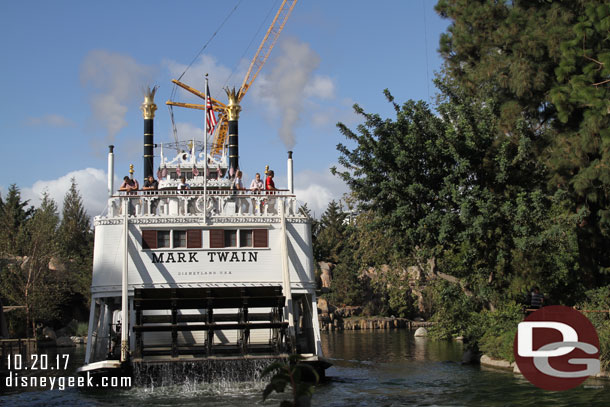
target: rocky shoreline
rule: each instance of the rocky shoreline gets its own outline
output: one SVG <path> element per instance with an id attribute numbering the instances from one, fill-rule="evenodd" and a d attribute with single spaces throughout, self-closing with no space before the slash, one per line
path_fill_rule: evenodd
<path id="1" fill-rule="evenodd" d="M 426 328 L 435 324 L 433 322 L 420 320 L 412 320 L 404 318 L 388 317 L 370 317 L 362 316 L 362 307 L 356 306 L 346 306 L 338 308 L 328 304 L 325 299 L 319 299 L 318 304 L 318 317 L 321 331 L 359 330 L 408 329 L 413 330 L 422 327 Z"/>
<path id="2" fill-rule="evenodd" d="M 483 354 L 479 361 L 480 365 L 488 367 L 493 368 L 512 371 L 515 375 L 516 374 L 522 375 L 516 363 L 501 359 L 494 359 L 487 355 Z M 599 378 L 610 379 L 610 372 L 601 371 L 601 372 L 592 377 Z"/>

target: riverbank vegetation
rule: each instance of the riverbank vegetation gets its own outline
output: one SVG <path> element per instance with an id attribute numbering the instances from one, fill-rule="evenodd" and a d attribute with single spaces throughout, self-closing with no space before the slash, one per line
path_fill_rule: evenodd
<path id="1" fill-rule="evenodd" d="M 608 311 L 610 279 L 610 17 L 610 5 L 603 1 L 546 2 L 472 2 L 465 0 L 439 0 L 435 10 L 452 23 L 439 42 L 444 65 L 436 80 L 439 92 L 436 106 L 412 100 L 399 104 L 388 89 L 384 92 L 396 115 L 390 119 L 354 106 L 363 121 L 354 131 L 342 123 L 337 126 L 348 142 L 338 145 L 340 165 L 331 170 L 351 188 L 346 201 L 329 205 L 316 228 L 316 259 L 336 263 L 327 297 L 336 304 L 361 305 L 376 314 L 431 317 L 438 322 L 433 334 L 445 338 L 463 336 L 468 344 L 493 356 L 512 360 L 512 344 L 517 322 L 522 319 L 527 293 L 537 285 L 545 295 L 545 304 L 561 304 Z M 586 314 L 596 324 L 602 345 L 602 356 L 608 368 L 610 339 L 609 313 Z"/>
<path id="2" fill-rule="evenodd" d="M 93 237 L 89 216 L 84 209 L 81 196 L 73 179 L 71 185 L 64 198 L 61 216 L 56 203 L 46 192 L 42 195 L 40 205 L 36 208 L 29 205 L 29 201 L 22 199 L 20 189 L 15 185 L 11 185 L 5 197 L 0 197 L 0 296 L 4 306 L 22 307 L 6 314 L 10 337 L 30 337 L 40 330 L 36 327 L 47 326 L 57 328 L 76 325 L 76 321 L 86 321 L 91 280 Z"/>

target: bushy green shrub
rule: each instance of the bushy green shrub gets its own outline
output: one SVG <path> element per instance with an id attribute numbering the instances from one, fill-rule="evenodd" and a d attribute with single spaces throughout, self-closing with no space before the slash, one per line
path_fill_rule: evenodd
<path id="1" fill-rule="evenodd" d="M 470 330 L 477 315 L 476 304 L 472 301 L 470 297 L 466 296 L 459 287 L 442 280 L 438 280 L 429 286 L 426 293 L 429 297 L 434 309 L 436 310 L 433 319 L 436 323 L 431 330 L 431 336 L 438 339 L 450 339 L 459 336 L 464 336 L 465 342 L 469 347 L 472 342 L 469 337 Z"/>
<path id="2" fill-rule="evenodd" d="M 523 319 L 522 307 L 518 304 L 514 302 L 507 302 L 498 307 L 494 312 L 485 310 L 478 314 L 476 332 L 482 332 L 481 336 L 472 338 L 477 342 L 479 350 L 485 354 L 493 358 L 514 361 L 513 346 L 514 339 L 519 322 Z"/>
<path id="3" fill-rule="evenodd" d="M 610 284 L 607 286 L 592 290 L 586 292 L 586 301 L 578 305 L 578 309 L 585 310 L 609 311 L 609 312 L 595 312 L 585 313 L 596 329 L 600 343 L 600 358 L 602 370 L 606 371 L 610 371 Z"/>
<path id="4" fill-rule="evenodd" d="M 431 330 L 432 336 L 439 339 L 448 339 L 463 335 L 464 342 L 468 348 L 478 350 L 494 358 L 503 359 L 513 361 L 513 343 L 518 324 L 523 318 L 522 307 L 514 301 L 504 302 L 493 311 L 482 309 L 474 299 L 465 295 L 457 285 L 448 283 L 444 281 L 436 281 L 428 292 L 432 297 L 436 311 L 433 319 L 438 323 Z"/>

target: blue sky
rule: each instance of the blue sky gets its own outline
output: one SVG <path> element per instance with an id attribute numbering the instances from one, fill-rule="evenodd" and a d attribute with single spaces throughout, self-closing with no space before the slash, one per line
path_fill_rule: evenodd
<path id="1" fill-rule="evenodd" d="M 222 87 L 241 85 L 246 69 L 281 1 L 277 0 L 178 1 L 120 1 L 88 2 L 74 1 L 3 2 L 0 14 L 0 47 L 3 61 L 0 82 L 3 94 L 0 121 L 3 150 L 0 177 L 0 192 L 4 195 L 9 185 L 15 182 L 33 203 L 45 188 L 60 203 L 72 177 L 76 178 L 90 215 L 98 215 L 105 207 L 107 144 L 116 145 L 116 176 L 126 175 L 130 163 L 134 163 L 139 180 L 142 172 L 142 86 L 160 85 L 156 98 L 155 142 L 173 142 L 166 101 L 172 92 L 171 79 L 178 77 L 237 4 L 238 8 L 187 72 L 182 81 L 203 90 L 203 74 L 209 72 L 211 95 L 226 102 Z M 344 1 L 299 0 L 266 65 L 242 103 L 240 122 L 240 162 L 247 183 L 268 164 L 276 173 L 276 186 L 286 186 L 286 150 L 294 150 L 295 187 L 297 195 L 319 214 L 330 199 L 339 199 L 347 188 L 327 170 L 337 162 L 336 144 L 345 140 L 334 125 L 340 121 L 355 129 L 360 120 L 350 107 L 356 102 L 367 111 L 391 117 L 393 111 L 381 92 L 388 87 L 399 103 L 411 99 L 432 101 L 436 92 L 432 80 L 441 63 L 437 50 L 439 37 L 449 24 L 434 13 L 434 1 L 420 0 Z M 201 135 L 202 112 L 173 108 L 180 139 Z M 175 100 L 193 102 L 197 100 L 180 91 Z"/>

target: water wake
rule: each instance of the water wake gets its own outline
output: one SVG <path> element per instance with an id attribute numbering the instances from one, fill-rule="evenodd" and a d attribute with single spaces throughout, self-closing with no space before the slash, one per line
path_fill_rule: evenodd
<path id="1" fill-rule="evenodd" d="M 235 393 L 241 393 L 248 388 L 260 390 L 265 382 L 261 376 L 263 371 L 267 366 L 276 361 L 275 359 L 257 359 L 217 360 L 210 359 L 197 361 L 184 361 L 169 363 L 150 363 L 142 362 L 133 364 L 133 385 L 146 391 L 153 391 L 160 388 L 173 392 L 178 390 L 183 393 L 190 393 L 203 391 L 220 394 Z"/>

